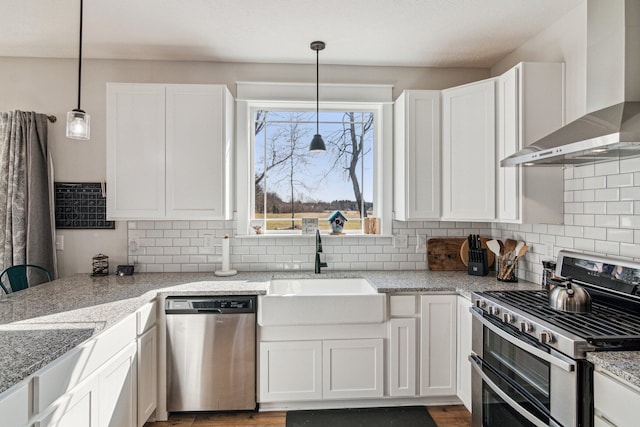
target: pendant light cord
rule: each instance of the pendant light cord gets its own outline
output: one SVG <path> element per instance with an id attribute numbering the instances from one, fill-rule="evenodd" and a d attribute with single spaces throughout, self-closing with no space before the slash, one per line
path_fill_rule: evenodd
<path id="1" fill-rule="evenodd" d="M 317 102 L 316 117 L 317 127 L 316 134 L 319 134 L 319 50 L 316 50 L 317 57 L 316 64 L 316 98 Z"/>
<path id="2" fill-rule="evenodd" d="M 83 0 L 80 0 L 80 16 L 79 39 L 78 72 L 78 104 L 77 109 L 80 110 L 81 108 L 81 86 L 82 64 L 82 51 L 83 29 Z"/>

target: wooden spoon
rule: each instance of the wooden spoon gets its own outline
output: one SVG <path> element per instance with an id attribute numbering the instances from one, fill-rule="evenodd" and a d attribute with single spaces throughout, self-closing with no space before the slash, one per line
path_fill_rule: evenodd
<path id="1" fill-rule="evenodd" d="M 507 255 L 513 252 L 515 249 L 518 243 L 516 240 L 510 239 L 506 239 L 504 243 L 504 251 L 502 255 Z"/>
<path id="2" fill-rule="evenodd" d="M 504 277 L 509 277 L 517 264 L 517 261 L 527 252 L 529 247 L 525 244 L 523 244 L 520 248 L 514 260 L 507 270 L 506 271 L 504 275 Z"/>

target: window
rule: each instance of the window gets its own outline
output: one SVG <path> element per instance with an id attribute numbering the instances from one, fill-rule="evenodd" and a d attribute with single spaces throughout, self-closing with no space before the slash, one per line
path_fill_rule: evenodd
<path id="1" fill-rule="evenodd" d="M 321 153 L 309 153 L 309 144 L 316 131 L 316 114 L 307 110 L 287 109 L 264 109 L 256 108 L 251 111 L 252 119 L 253 173 L 252 206 L 253 218 L 260 221 L 266 233 L 299 233 L 302 228 L 302 218 L 317 218 L 320 230 L 330 229 L 327 219 L 334 210 L 340 210 L 348 219 L 344 229 L 345 233 L 362 233 L 364 218 L 374 214 L 374 143 L 376 139 L 375 112 L 360 109 L 321 111 L 319 118 L 319 131 L 323 138 L 328 151 Z"/>

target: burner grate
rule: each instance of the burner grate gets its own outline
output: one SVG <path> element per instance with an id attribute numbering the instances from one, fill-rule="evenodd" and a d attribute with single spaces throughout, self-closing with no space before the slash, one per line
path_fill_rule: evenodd
<path id="1" fill-rule="evenodd" d="M 508 304 L 528 314 L 539 318 L 559 328 L 585 339 L 592 344 L 599 346 L 612 345 L 617 345 L 622 342 L 640 345 L 640 314 L 631 313 L 607 304 L 602 304 L 596 301 L 592 301 L 592 311 L 588 313 L 570 313 L 554 310 L 548 304 L 549 292 L 544 290 L 525 291 L 514 290 L 512 291 L 488 291 L 483 293 L 492 297 L 497 300 Z"/>

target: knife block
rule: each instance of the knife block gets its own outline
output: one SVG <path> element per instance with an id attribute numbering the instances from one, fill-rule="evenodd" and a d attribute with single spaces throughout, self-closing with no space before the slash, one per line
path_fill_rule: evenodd
<path id="1" fill-rule="evenodd" d="M 487 249 L 484 248 L 480 249 L 469 249 L 468 274 L 471 275 L 480 276 L 484 276 L 488 275 L 489 271 Z"/>

